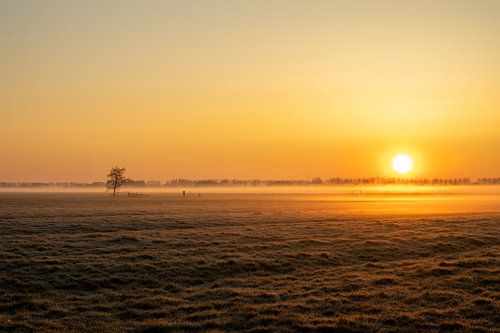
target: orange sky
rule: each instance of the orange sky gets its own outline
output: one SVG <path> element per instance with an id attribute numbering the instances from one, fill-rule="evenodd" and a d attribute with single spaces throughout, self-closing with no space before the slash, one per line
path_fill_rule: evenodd
<path id="1" fill-rule="evenodd" d="M 357 1 L 233 0 L 193 1 L 20 1 L 0 1 L 0 181 L 100 181 L 112 165 L 128 166 L 129 176 L 136 179 L 203 178 L 300 178 L 340 176 L 393 176 L 389 160 L 399 152 L 407 152 L 416 160 L 412 177 L 500 176 L 500 1 L 489 0 Z"/>

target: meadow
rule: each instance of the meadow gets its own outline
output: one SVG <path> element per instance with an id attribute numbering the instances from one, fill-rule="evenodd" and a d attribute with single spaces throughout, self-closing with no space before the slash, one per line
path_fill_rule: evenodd
<path id="1" fill-rule="evenodd" d="M 460 331 L 469 332 L 500 332 L 500 201 L 496 195 L 384 194 L 348 195 L 330 194 L 218 194 L 188 195 L 153 193 L 144 197 L 114 197 L 101 193 L 0 193 L 0 331 L 5 332 L 414 332 Z"/>

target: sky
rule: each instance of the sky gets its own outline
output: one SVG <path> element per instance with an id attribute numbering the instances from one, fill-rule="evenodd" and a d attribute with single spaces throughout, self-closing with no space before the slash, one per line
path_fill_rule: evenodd
<path id="1" fill-rule="evenodd" d="M 124 0 L 48 1 L 6 0 L 0 2 L 0 181 L 101 181 L 113 165 L 125 166 L 131 179 L 162 180 L 174 178 L 284 178 L 395 176 L 389 161 L 401 151 L 414 158 L 414 169 L 407 177 L 500 177 L 500 1 L 492 0 L 336 0 L 221 0 L 137 1 Z"/>

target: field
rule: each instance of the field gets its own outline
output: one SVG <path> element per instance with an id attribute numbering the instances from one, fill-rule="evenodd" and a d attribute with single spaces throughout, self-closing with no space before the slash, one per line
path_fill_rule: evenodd
<path id="1" fill-rule="evenodd" d="M 500 208 L 498 196 L 407 195 L 204 194 L 200 197 L 154 193 L 146 197 L 111 197 L 107 194 L 35 193 L 0 193 L 0 332 L 39 332 L 317 332 L 421 332 L 444 331 L 500 332 Z"/>

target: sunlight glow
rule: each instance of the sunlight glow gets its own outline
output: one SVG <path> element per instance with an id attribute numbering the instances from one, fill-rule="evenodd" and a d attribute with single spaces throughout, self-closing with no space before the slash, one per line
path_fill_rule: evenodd
<path id="1" fill-rule="evenodd" d="M 409 172 L 413 169 L 413 160 L 409 155 L 405 154 L 399 154 L 393 159 L 392 163 L 393 169 L 397 172 L 401 174 L 405 174 Z"/>

